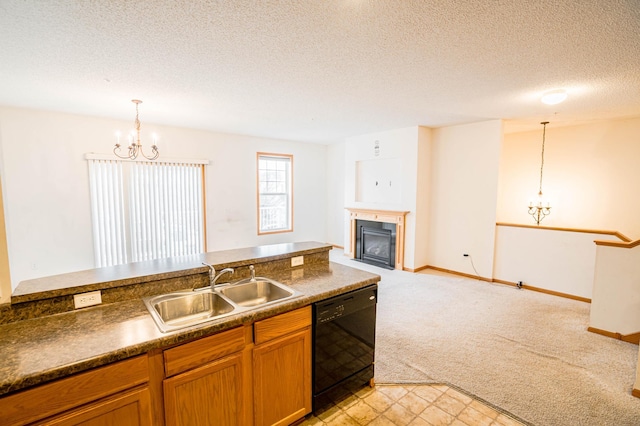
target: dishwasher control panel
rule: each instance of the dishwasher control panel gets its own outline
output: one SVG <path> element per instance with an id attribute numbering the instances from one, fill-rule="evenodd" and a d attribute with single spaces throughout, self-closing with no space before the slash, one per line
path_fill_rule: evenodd
<path id="1" fill-rule="evenodd" d="M 339 318 L 376 304 L 377 294 L 377 285 L 369 287 L 334 297 L 315 304 L 315 313 L 316 323 L 322 323 L 335 320 Z"/>

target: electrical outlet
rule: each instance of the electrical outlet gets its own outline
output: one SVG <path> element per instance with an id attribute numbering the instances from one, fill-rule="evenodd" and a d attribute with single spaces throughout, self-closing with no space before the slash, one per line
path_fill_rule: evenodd
<path id="1" fill-rule="evenodd" d="M 297 256 L 291 258 L 291 267 L 293 267 L 300 266 L 304 264 L 304 256 Z"/>
<path id="2" fill-rule="evenodd" d="M 75 309 L 101 304 L 102 303 L 101 296 L 101 290 L 79 294 L 74 294 L 74 301 Z"/>

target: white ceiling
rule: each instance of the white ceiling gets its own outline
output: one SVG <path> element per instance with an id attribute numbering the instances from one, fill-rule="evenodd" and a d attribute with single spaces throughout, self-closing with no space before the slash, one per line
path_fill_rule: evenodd
<path id="1" fill-rule="evenodd" d="M 141 98 L 140 121 L 225 132 L 322 143 L 335 142 L 351 136 L 417 125 L 434 127 L 499 118 L 507 119 L 507 131 L 538 129 L 542 119 L 561 126 L 605 118 L 640 116 L 640 2 L 636 0 L 460 0 L 274 0 L 268 1 L 206 0 L 0 0 L 0 104 L 134 120 L 133 98 Z M 538 100 L 543 91 L 564 88 L 570 94 L 566 102 L 550 108 Z"/>

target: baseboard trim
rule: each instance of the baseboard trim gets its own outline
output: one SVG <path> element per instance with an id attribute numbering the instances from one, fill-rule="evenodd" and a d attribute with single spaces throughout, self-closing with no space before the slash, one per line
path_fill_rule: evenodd
<path id="1" fill-rule="evenodd" d="M 639 398 L 640 398 L 640 390 L 634 388 L 632 391 L 632 396 Z"/>
<path id="2" fill-rule="evenodd" d="M 344 251 L 344 247 L 342 246 L 340 246 L 335 244 L 331 244 L 333 248 L 339 249 L 343 249 Z"/>
<path id="3" fill-rule="evenodd" d="M 452 274 L 483 281 L 493 283 L 493 282 L 509 286 L 518 287 L 517 283 L 499 279 L 482 277 L 475 275 L 428 265 L 422 269 L 432 269 L 438 271 Z M 525 289 L 570 299 L 588 303 L 591 303 L 591 299 L 555 291 L 527 285 L 523 285 L 522 288 Z M 638 337 L 640 340 L 640 332 Z"/>
<path id="4" fill-rule="evenodd" d="M 426 269 L 432 269 L 438 271 L 452 274 L 462 276 L 469 278 L 476 279 L 487 282 L 492 282 L 492 279 L 471 274 L 461 272 L 447 269 L 433 266 L 429 265 L 428 265 L 423 268 Z"/>
<path id="5" fill-rule="evenodd" d="M 426 269 L 430 267 L 427 265 L 413 269 L 411 268 L 403 268 L 404 271 L 412 272 L 413 273 L 421 271 Z"/>
<path id="6" fill-rule="evenodd" d="M 579 296 L 569 294 L 555 291 L 536 287 L 524 284 L 523 283 L 522 288 L 524 289 L 552 295 L 579 301 L 589 303 L 591 303 L 591 299 Z M 515 287 L 519 287 L 517 283 L 493 278 L 493 282 L 494 282 Z"/>
<path id="7" fill-rule="evenodd" d="M 638 345 L 640 345 L 640 332 L 636 333 L 635 333 L 627 335 L 622 335 L 622 336 L 621 340 Z"/>
<path id="8" fill-rule="evenodd" d="M 608 331 L 592 327 L 588 327 L 587 331 L 597 334 L 612 338 L 634 344 L 640 344 L 640 332 L 626 335 L 622 335 L 621 333 L 613 332 Z"/>

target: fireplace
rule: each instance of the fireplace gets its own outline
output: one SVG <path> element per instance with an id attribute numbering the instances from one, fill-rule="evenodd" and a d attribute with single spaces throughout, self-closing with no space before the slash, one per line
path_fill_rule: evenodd
<path id="1" fill-rule="evenodd" d="M 356 226 L 358 231 L 356 235 L 356 254 L 355 259 L 366 263 L 390 269 L 395 269 L 396 247 L 396 225 L 387 223 L 377 222 L 362 220 L 356 220 Z"/>
<path id="2" fill-rule="evenodd" d="M 395 243 L 391 250 L 391 255 L 395 269 L 404 270 L 404 253 L 405 229 L 406 215 L 410 212 L 406 211 L 376 210 L 353 208 L 349 207 L 348 209 L 350 217 L 348 255 L 351 258 L 361 261 L 361 228 L 357 225 L 366 222 L 370 222 L 374 224 L 372 227 L 379 229 L 392 229 L 391 226 L 395 227 L 393 231 L 395 239 Z M 380 265 L 378 262 L 374 264 Z"/>

